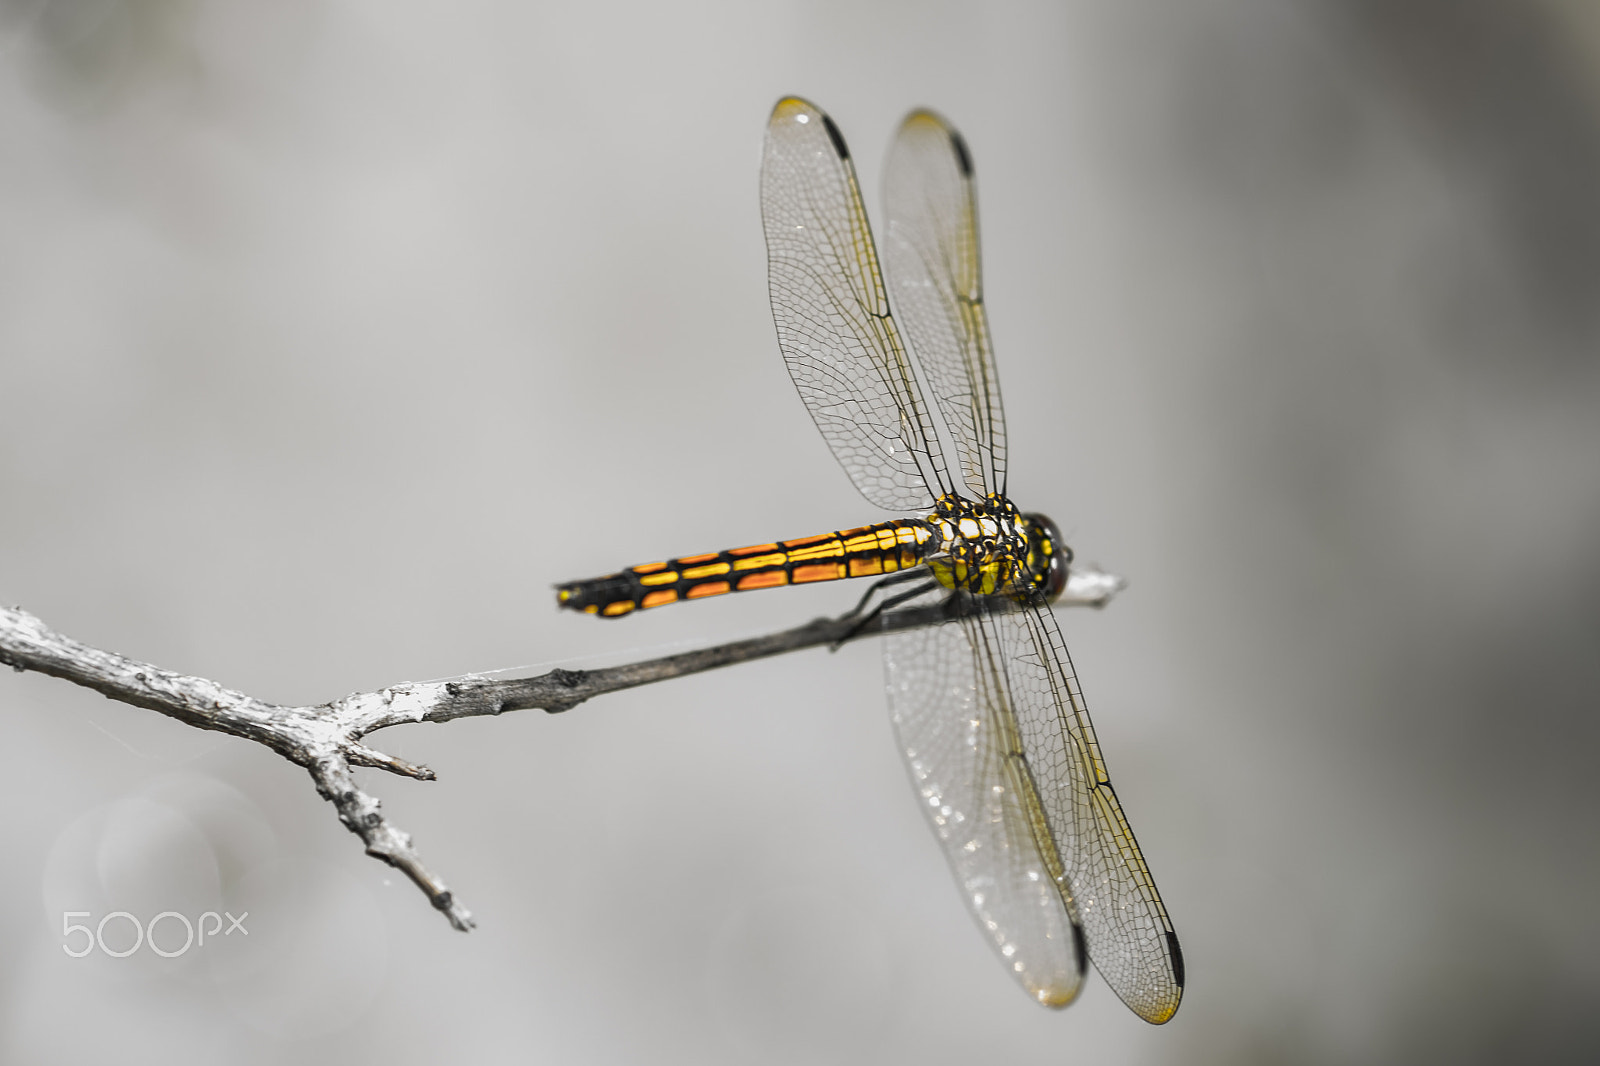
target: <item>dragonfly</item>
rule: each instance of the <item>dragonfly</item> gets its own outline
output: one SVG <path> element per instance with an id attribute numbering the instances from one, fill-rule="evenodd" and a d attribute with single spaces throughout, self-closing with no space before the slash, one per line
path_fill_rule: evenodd
<path id="1" fill-rule="evenodd" d="M 914 789 L 971 914 L 1007 970 L 1038 1003 L 1060 1009 L 1078 997 L 1090 961 L 1123 1002 L 1148 1023 L 1165 1023 L 1179 1007 L 1184 981 L 1183 955 L 1169 917 L 1109 777 L 1052 604 L 1066 585 L 1072 553 L 1049 517 L 1020 511 L 1007 495 L 1006 428 L 982 290 L 973 163 L 964 139 L 946 120 L 927 110 L 912 111 L 899 127 L 886 165 L 886 283 L 847 144 L 830 116 L 801 98 L 779 100 L 767 127 L 760 183 L 771 305 L 782 356 L 803 402 L 838 462 L 870 504 L 913 515 L 845 530 L 638 565 L 610 575 L 557 586 L 558 605 L 606 618 L 722 594 L 857 577 L 880 578 L 857 608 L 863 629 L 885 612 L 939 602 L 955 606 L 936 624 L 891 632 L 884 638 L 892 724 Z"/>

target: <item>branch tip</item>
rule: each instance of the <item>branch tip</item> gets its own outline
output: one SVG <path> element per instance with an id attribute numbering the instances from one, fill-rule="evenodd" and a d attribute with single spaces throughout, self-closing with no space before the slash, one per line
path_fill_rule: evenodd
<path id="1" fill-rule="evenodd" d="M 436 773 L 429 767 L 411 762 L 373 749 L 359 743 L 351 742 L 346 748 L 346 755 L 352 765 L 384 770 L 397 775 L 424 781 L 433 781 L 437 779 Z"/>

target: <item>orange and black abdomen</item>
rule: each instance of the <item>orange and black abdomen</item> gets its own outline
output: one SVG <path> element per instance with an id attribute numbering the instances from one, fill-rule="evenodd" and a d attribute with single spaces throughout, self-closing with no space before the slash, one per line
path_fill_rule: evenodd
<path id="1" fill-rule="evenodd" d="M 898 520 L 826 534 L 635 566 L 616 574 L 557 586 L 559 605 L 605 617 L 618 617 L 640 609 L 735 592 L 897 572 L 919 564 L 936 537 L 928 523 L 920 518 Z"/>

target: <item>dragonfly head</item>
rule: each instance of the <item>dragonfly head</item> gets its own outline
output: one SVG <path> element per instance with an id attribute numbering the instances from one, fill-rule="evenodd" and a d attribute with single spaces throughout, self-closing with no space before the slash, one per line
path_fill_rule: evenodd
<path id="1" fill-rule="evenodd" d="M 1029 541 L 1028 568 L 1034 585 L 1042 591 L 1048 601 L 1054 602 L 1066 588 L 1073 551 L 1066 544 L 1056 524 L 1046 516 L 1037 512 L 1022 515 Z"/>

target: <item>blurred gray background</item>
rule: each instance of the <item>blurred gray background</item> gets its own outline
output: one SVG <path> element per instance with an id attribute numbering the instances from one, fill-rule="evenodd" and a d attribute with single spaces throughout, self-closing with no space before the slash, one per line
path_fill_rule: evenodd
<path id="1" fill-rule="evenodd" d="M 1014 496 L 1058 519 L 1078 551 L 1133 582 L 1109 610 L 1060 612 L 1114 775 L 1184 943 L 1190 975 L 1184 1007 L 1166 1028 L 1143 1025 L 1096 978 L 1067 1013 L 1044 1012 L 1018 991 L 975 932 L 914 802 L 889 734 L 876 647 L 811 652 L 606 698 L 559 718 L 536 712 L 383 733 L 380 746 L 438 769 L 435 785 L 362 774 L 482 923 L 463 937 L 342 829 L 302 773 L 269 754 L 31 674 L 0 677 L 5 772 L 0 775 L 0 1059 L 8 1062 L 947 1063 L 1023 1061 L 1177 1063 L 1578 1061 L 1594 1056 L 1597 688 L 1600 684 L 1600 7 L 1582 0 L 601 5 L 5 0 L 0 18 L 0 595 L 75 638 L 279 701 L 315 702 L 382 685 L 527 664 L 588 663 L 775 628 L 846 607 L 858 588 L 812 587 L 673 609 L 610 624 L 555 612 L 550 584 L 646 560 L 878 521 L 828 455 L 782 370 L 769 317 L 756 189 L 763 121 L 777 96 L 799 92 L 829 109 L 851 141 L 874 209 L 887 137 L 909 106 L 937 106 L 965 131 L 978 164 L 989 299 L 1012 433 Z M 249 929 L 174 959 L 65 956 L 62 911 L 199 912 L 250 910 Z"/>

